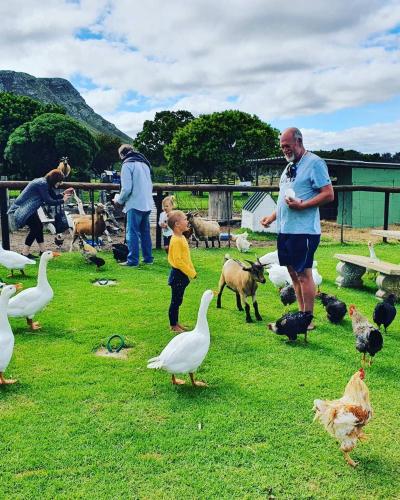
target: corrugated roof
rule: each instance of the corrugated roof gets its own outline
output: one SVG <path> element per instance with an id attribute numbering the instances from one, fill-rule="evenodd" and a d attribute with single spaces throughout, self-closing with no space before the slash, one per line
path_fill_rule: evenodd
<path id="1" fill-rule="evenodd" d="M 261 204 L 263 200 L 267 197 L 269 193 L 263 192 L 255 192 L 248 200 L 243 207 L 243 210 L 246 210 L 250 212 L 254 212 L 257 207 Z"/>

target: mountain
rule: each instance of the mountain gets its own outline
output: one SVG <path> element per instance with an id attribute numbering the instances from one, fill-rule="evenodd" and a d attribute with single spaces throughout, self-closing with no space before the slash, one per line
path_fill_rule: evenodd
<path id="1" fill-rule="evenodd" d="M 37 78 L 26 73 L 4 70 L 0 70 L 0 92 L 5 91 L 29 97 L 43 102 L 57 104 L 64 107 L 68 115 L 82 122 L 92 129 L 96 131 L 116 136 L 125 142 L 130 141 L 131 143 L 132 139 L 98 114 L 88 105 L 80 94 L 68 80 L 60 78 Z"/>

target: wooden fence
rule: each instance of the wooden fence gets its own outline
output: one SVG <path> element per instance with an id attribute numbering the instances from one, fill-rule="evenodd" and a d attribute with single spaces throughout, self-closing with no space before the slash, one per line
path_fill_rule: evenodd
<path id="1" fill-rule="evenodd" d="M 154 184 L 153 188 L 155 204 L 157 209 L 157 221 L 162 210 L 162 201 L 164 194 L 179 191 L 216 192 L 278 192 L 280 187 L 274 186 L 249 186 L 227 185 L 205 184 L 195 185 L 191 184 L 187 185 L 178 185 Z M 8 207 L 8 190 L 23 190 L 29 181 L 0 181 L 0 217 L 3 249 L 10 249 L 9 225 L 7 213 Z M 395 193 L 400 194 L 400 187 L 380 187 L 357 185 L 359 186 L 344 185 L 340 186 L 334 186 L 335 193 L 355 192 L 359 191 L 370 192 L 380 192 L 385 193 L 384 204 L 384 220 L 383 229 L 388 229 L 390 201 L 390 194 Z M 66 188 L 71 187 L 89 192 L 92 206 L 92 212 L 94 212 L 94 192 L 103 190 L 108 191 L 115 191 L 119 189 L 118 184 L 102 183 L 64 182 L 62 188 Z M 161 248 L 161 230 L 157 223 L 156 230 L 156 248 Z M 343 227 L 342 225 L 341 240 L 343 243 Z M 384 236 L 383 241 L 387 241 Z"/>

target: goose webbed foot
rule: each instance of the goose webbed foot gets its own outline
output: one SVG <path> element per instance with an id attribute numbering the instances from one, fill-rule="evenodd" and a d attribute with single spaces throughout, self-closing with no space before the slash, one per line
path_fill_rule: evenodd
<path id="1" fill-rule="evenodd" d="M 193 373 L 189 373 L 191 381 L 193 386 L 198 387 L 208 387 L 208 386 L 205 382 L 197 380 L 196 381 Z"/>
<path id="2" fill-rule="evenodd" d="M 13 379 L 5 379 L 3 375 L 4 374 L 0 372 L 0 385 L 9 385 L 13 384 L 17 382 L 17 380 Z"/>
<path id="3" fill-rule="evenodd" d="M 35 322 L 31 319 L 27 318 L 27 322 L 29 326 L 32 331 L 40 330 L 41 328 L 41 326 L 39 322 Z"/>
<path id="4" fill-rule="evenodd" d="M 185 381 L 181 379 L 176 378 L 175 375 L 172 375 L 172 384 L 175 385 L 184 385 L 185 383 Z"/>

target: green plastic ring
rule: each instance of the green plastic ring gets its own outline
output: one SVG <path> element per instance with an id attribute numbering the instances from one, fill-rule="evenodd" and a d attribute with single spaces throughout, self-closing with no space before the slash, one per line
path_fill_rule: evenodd
<path id="1" fill-rule="evenodd" d="M 122 335 L 114 334 L 116 335 L 112 335 L 108 340 L 106 345 L 107 349 L 110 353 L 114 352 L 118 353 L 125 345 L 125 340 L 123 336 Z M 118 339 L 120 340 L 120 344 L 114 349 L 111 345 L 111 341 L 114 339 Z"/>

